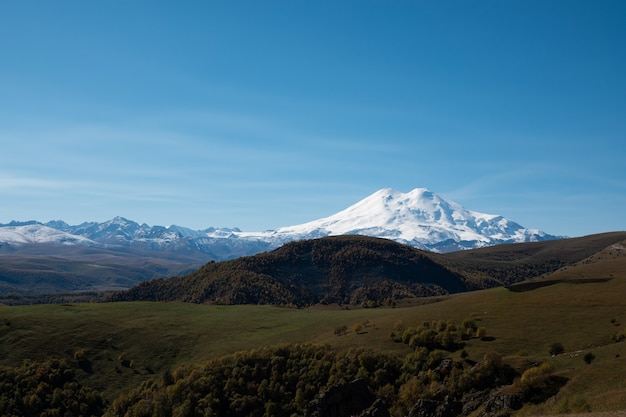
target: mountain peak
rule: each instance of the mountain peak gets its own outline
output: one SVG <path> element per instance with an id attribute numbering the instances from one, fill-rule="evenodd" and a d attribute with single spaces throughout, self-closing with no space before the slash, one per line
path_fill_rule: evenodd
<path id="1" fill-rule="evenodd" d="M 111 224 L 122 224 L 120 225 L 129 224 L 135 224 L 135 222 L 125 218 L 121 216 L 115 216 L 115 217 L 104 223 Z"/>
<path id="2" fill-rule="evenodd" d="M 340 212 L 325 218 L 299 225 L 280 228 L 275 231 L 278 235 L 296 235 L 302 238 L 333 235 L 358 234 L 387 238 L 424 249 L 439 251 L 457 250 L 465 248 L 486 246 L 499 243 L 510 243 L 537 240 L 537 236 L 550 236 L 538 231 L 529 230 L 503 217 L 470 211 L 459 204 L 444 198 L 426 188 L 415 188 L 406 194 L 391 188 L 383 188 Z"/>
<path id="3" fill-rule="evenodd" d="M 406 204 L 415 205 L 426 204 L 427 202 L 438 201 L 438 202 L 442 200 L 437 194 L 426 188 L 416 188 L 406 193 L 390 188 L 384 188 L 375 192 L 361 201 L 362 202 L 382 201 L 384 203 L 390 203 L 394 202 L 401 205 Z"/>

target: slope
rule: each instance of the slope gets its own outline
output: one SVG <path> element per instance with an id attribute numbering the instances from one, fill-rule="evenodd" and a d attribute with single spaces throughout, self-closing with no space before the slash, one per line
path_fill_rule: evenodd
<path id="1" fill-rule="evenodd" d="M 580 237 L 547 241 L 497 245 L 473 250 L 452 252 L 440 255 L 432 253 L 431 257 L 451 269 L 461 273 L 477 287 L 488 287 L 502 285 L 506 285 L 551 273 L 569 265 L 582 261 L 589 257 L 626 239 L 626 232 L 611 232 Z"/>
<path id="2" fill-rule="evenodd" d="M 187 276 L 141 283 L 128 291 L 114 295 L 111 300 L 177 300 L 198 303 L 307 305 L 323 302 L 360 304 L 369 301 L 379 303 L 385 300 L 459 292 L 467 289 L 462 276 L 449 270 L 432 260 L 427 253 L 389 240 L 360 236 L 338 236 L 288 243 L 274 251 L 234 260 L 207 264 L 198 271 Z"/>

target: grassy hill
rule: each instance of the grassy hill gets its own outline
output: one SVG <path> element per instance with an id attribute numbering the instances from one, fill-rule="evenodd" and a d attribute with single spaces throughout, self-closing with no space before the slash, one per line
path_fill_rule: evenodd
<path id="1" fill-rule="evenodd" d="M 442 255 L 420 250 L 388 240 L 361 236 L 339 236 L 289 243 L 273 251 L 223 262 L 213 262 L 186 276 L 143 282 L 129 290 L 115 295 L 112 299 L 118 301 L 139 301 L 174 300 L 198 303 L 225 304 L 271 304 L 304 306 L 318 303 L 373 304 L 393 303 L 405 298 L 447 294 L 511 284 L 547 274 L 580 261 L 626 238 L 626 233 L 609 233 L 578 238 L 532 243 L 501 245 L 482 249 L 457 252 Z"/>
<path id="2" fill-rule="evenodd" d="M 483 328 L 484 335 L 466 340 L 462 349 L 446 353 L 456 361 L 481 361 L 487 352 L 498 351 L 506 363 L 520 374 L 537 363 L 549 362 L 563 384 L 554 396 L 537 404 L 529 403 L 516 412 L 518 416 L 586 411 L 610 411 L 626 409 L 626 342 L 622 340 L 626 327 L 626 241 L 617 241 L 588 257 L 535 280 L 549 284 L 513 291 L 504 287 L 426 298 L 406 299 L 394 308 L 359 308 L 351 306 L 322 305 L 301 309 L 284 308 L 266 305 L 218 306 L 176 302 L 130 302 L 0 307 L 0 366 L 16 366 L 26 359 L 41 361 L 51 357 L 62 357 L 75 367 L 77 380 L 103 394 L 109 405 L 122 394 L 148 380 L 160 381 L 168 373 L 177 373 L 181 365 L 193 366 L 236 352 L 277 345 L 310 343 L 330 346 L 336 353 L 358 348 L 404 357 L 412 351 L 405 343 L 398 343 L 396 336 L 403 330 L 430 321 L 449 320 L 458 323 L 470 318 Z M 553 357 L 549 352 L 556 342 L 563 347 L 563 352 Z M 588 353 L 594 357 L 588 365 L 584 359 Z M 345 326 L 345 335 L 336 331 Z"/>
<path id="3" fill-rule="evenodd" d="M 612 232 L 581 237 L 539 242 L 498 245 L 473 250 L 453 252 L 441 255 L 433 254 L 434 259 L 452 269 L 461 273 L 470 281 L 476 285 L 491 286 L 507 285 L 554 272 L 560 268 L 577 263 L 609 247 L 626 239 L 626 232 Z"/>

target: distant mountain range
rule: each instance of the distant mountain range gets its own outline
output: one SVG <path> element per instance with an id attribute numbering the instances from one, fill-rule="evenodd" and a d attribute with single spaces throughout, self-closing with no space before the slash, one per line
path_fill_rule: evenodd
<path id="1" fill-rule="evenodd" d="M 213 228 L 197 230 L 179 226 L 150 226 L 119 217 L 103 222 L 88 222 L 73 226 L 59 220 L 45 223 L 33 221 L 0 224 L 0 295 L 14 292 L 24 295 L 36 295 L 62 292 L 115 290 L 128 288 L 139 282 L 155 278 L 185 275 L 210 261 L 223 261 L 273 250 L 289 242 L 341 235 L 359 235 L 389 239 L 415 248 L 442 253 L 490 246 L 507 243 L 534 242 L 559 238 L 538 230 L 528 229 L 501 216 L 473 212 L 426 189 L 418 188 L 406 194 L 389 189 L 382 189 L 359 202 L 332 216 L 302 224 L 260 232 L 246 232 L 239 229 Z"/>
<path id="2" fill-rule="evenodd" d="M 529 229 L 501 216 L 471 211 L 424 188 L 417 188 L 408 193 L 403 193 L 388 188 L 380 190 L 342 211 L 331 216 L 299 225 L 281 227 L 274 230 L 259 232 L 244 232 L 239 229 L 213 228 L 194 230 L 179 226 L 150 226 L 118 217 L 102 223 L 90 222 L 72 226 L 62 221 L 43 223 L 35 221 L 0 224 L 0 245 L 18 246 L 28 244 L 80 245 L 90 247 L 111 248 L 115 247 L 157 252 L 184 254 L 203 261 L 232 259 L 244 255 L 249 255 L 276 248 L 287 242 L 337 235 L 360 235 L 385 238 L 418 248 L 440 253 L 466 249 L 471 249 L 499 244 L 550 240 L 560 238 L 534 229 Z"/>

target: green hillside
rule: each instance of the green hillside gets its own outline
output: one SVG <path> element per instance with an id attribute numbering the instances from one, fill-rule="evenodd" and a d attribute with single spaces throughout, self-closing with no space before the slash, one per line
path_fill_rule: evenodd
<path id="1" fill-rule="evenodd" d="M 252 388 L 230 379 L 237 363 L 263 364 L 256 377 L 244 367 L 237 368 L 242 378 L 254 385 L 259 374 L 284 391 L 267 391 L 282 401 L 293 401 L 288 383 L 291 367 L 279 374 L 272 374 L 271 362 L 285 355 L 298 361 L 298 369 L 314 369 L 298 377 L 320 386 L 301 390 L 302 405 L 290 402 L 291 409 L 296 411 L 328 384 L 341 382 L 337 372 L 343 368 L 343 378 L 365 377 L 373 394 L 393 402 L 392 411 L 405 413 L 416 398 L 440 401 L 446 392 L 462 393 L 464 404 L 484 391 L 459 391 L 469 382 L 505 399 L 523 392 L 524 402 L 508 412 L 518 416 L 561 413 L 626 410 L 626 333 L 626 243 L 617 241 L 586 258 L 532 281 L 535 285 L 511 290 L 503 287 L 434 297 L 404 299 L 396 307 L 364 308 L 347 305 L 320 305 L 299 309 L 261 305 L 219 306 L 177 302 L 121 302 L 0 307 L 0 371 L 5 381 L 36 376 L 60 383 L 69 399 L 82 398 L 93 409 L 116 415 L 135 413 L 147 404 L 166 404 L 180 411 L 188 398 L 206 399 L 211 386 L 206 378 L 218 371 L 231 375 L 221 382 L 232 384 L 230 394 L 237 396 Z M 452 334 L 451 344 L 438 353 L 431 353 L 415 363 L 420 342 L 402 338 L 423 328 L 425 322 Z M 435 358 L 449 357 L 455 365 L 455 376 L 438 376 L 426 385 L 419 385 L 431 377 Z M 247 396 L 243 404 L 222 390 L 222 414 L 227 405 L 258 404 L 259 398 Z M 485 359 L 494 357 L 493 351 L 503 358 L 501 374 L 486 370 Z M 18 385 L 0 385 L 3 405 L 18 401 L 2 388 Z M 472 322 L 470 336 L 459 338 L 467 323 Z M 387 374 L 376 373 L 376 363 L 388 370 Z M 398 378 L 381 386 L 375 385 L 390 377 Z M 473 410 L 474 415 L 485 411 L 484 404 Z M 537 396 L 536 387 L 545 387 L 543 396 Z M 67 382 L 54 376 L 60 373 L 67 378 Z"/>
<path id="2" fill-rule="evenodd" d="M 554 272 L 560 268 L 577 263 L 617 243 L 626 240 L 626 232 L 611 232 L 580 237 L 538 242 L 497 245 L 473 250 L 452 252 L 441 255 L 435 254 L 430 255 L 434 260 L 464 275 L 468 281 L 473 282 L 476 287 L 507 285 Z"/>

